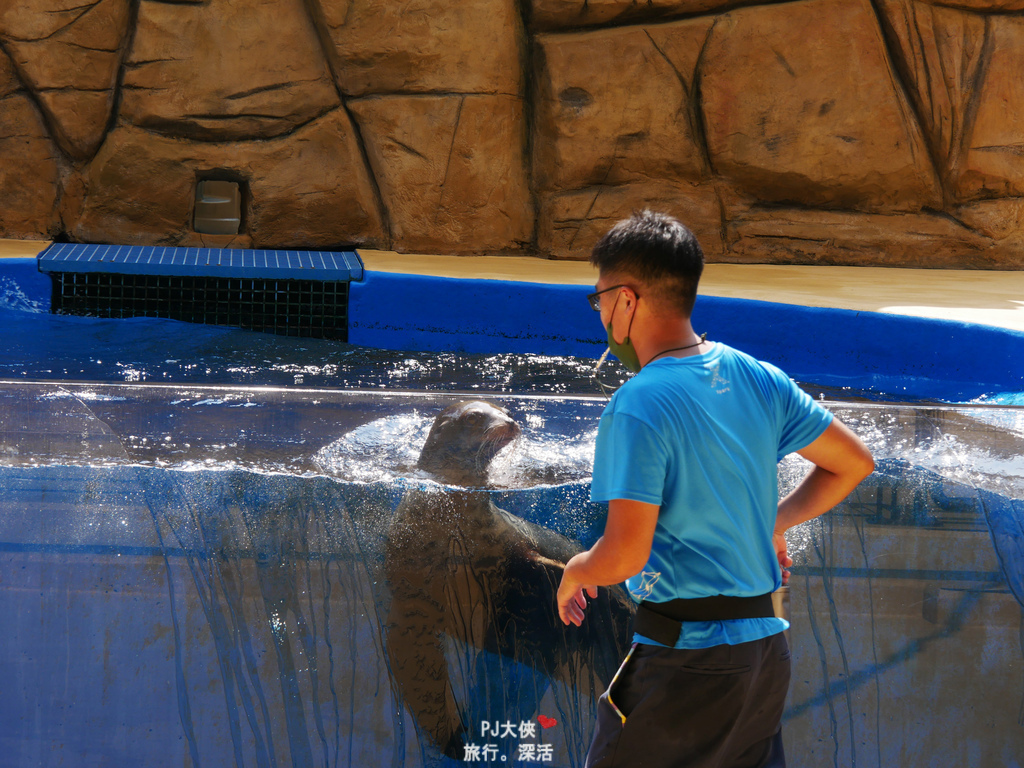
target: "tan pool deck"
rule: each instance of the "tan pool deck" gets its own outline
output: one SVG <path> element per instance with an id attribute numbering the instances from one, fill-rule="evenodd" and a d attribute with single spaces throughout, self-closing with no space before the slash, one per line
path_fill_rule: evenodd
<path id="1" fill-rule="evenodd" d="M 809 306 L 838 308 L 972 322 L 1024 332 L 1024 271 L 934 270 L 864 267 L 708 264 L 699 291 L 705 295 L 753 299 Z M 358 249 L 368 271 L 422 274 L 432 276 L 593 285 L 597 273 L 586 263 L 511 256 L 449 256 L 410 254 Z M 0 240 L 0 257 L 34 257 L 49 243 L 38 241 Z"/>

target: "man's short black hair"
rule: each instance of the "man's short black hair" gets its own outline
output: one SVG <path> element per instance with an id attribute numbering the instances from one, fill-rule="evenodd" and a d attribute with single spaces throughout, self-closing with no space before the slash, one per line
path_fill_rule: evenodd
<path id="1" fill-rule="evenodd" d="M 666 214 L 643 210 L 614 225 L 595 245 L 589 260 L 602 273 L 630 276 L 643 283 L 648 291 L 655 293 L 653 298 L 664 302 L 689 317 L 692 311 L 704 263 L 703 252 L 694 234 L 678 220 Z"/>

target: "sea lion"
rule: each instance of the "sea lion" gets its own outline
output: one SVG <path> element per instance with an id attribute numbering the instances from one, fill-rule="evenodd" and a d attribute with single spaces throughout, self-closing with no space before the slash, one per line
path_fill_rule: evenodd
<path id="1" fill-rule="evenodd" d="M 416 466 L 451 484 L 477 487 L 486 485 L 489 465 L 498 452 L 521 434 L 521 429 L 504 408 L 482 401 L 466 401 L 449 406 L 435 418 L 422 449 Z"/>
<path id="2" fill-rule="evenodd" d="M 392 516 L 385 545 L 385 569 L 391 594 L 386 630 L 387 652 L 393 679 L 419 726 L 447 756 L 462 760 L 466 727 L 454 694 L 446 652 L 449 637 L 524 664 L 554 680 L 569 681 L 593 700 L 609 682 L 628 645 L 633 605 L 622 588 L 604 589 L 588 609 L 588 621 L 581 627 L 567 627 L 558 620 L 555 596 L 565 563 L 582 547 L 558 533 L 526 521 L 497 507 L 486 490 L 488 466 L 497 453 L 522 432 L 506 410 L 486 402 L 461 402 L 446 409 L 435 419 L 417 465 L 451 486 L 416 489 L 407 493 Z M 505 682 L 475 680 L 478 686 L 503 692 Z"/>

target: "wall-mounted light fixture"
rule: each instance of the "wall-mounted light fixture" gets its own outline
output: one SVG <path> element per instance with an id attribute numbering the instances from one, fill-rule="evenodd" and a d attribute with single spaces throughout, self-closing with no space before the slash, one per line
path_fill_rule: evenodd
<path id="1" fill-rule="evenodd" d="M 239 183 L 235 181 L 206 179 L 197 181 L 193 224 L 194 232 L 206 234 L 229 235 L 238 234 L 241 222 L 241 191 Z"/>

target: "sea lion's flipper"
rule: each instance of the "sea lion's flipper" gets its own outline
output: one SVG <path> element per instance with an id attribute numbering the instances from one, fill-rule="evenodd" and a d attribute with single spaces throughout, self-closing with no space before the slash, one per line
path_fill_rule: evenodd
<path id="1" fill-rule="evenodd" d="M 394 592 L 388 619 L 386 639 L 387 653 L 392 675 L 398 685 L 405 703 L 416 719 L 420 729 L 428 734 L 445 754 L 460 759 L 464 756 L 462 749 L 463 725 L 449 680 L 449 670 L 445 655 L 444 620 L 444 607 L 429 588 L 423 589 L 405 581 L 391 584 Z"/>
<path id="2" fill-rule="evenodd" d="M 444 566 L 446 551 L 436 536 L 421 536 L 425 531 L 406 524 L 422 515 L 422 497 L 414 493 L 396 512 L 385 548 L 385 567 L 391 598 L 386 627 L 386 647 L 391 674 L 420 731 L 429 735 L 440 750 L 449 756 L 460 760 L 464 757 L 463 736 L 465 730 L 452 689 L 446 655 L 445 633 L 448 610 L 445 592 Z"/>

